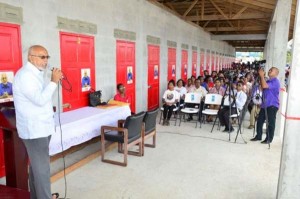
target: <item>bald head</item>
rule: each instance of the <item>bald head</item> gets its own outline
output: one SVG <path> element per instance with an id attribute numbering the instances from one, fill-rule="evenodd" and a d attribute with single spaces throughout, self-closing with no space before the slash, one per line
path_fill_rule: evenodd
<path id="1" fill-rule="evenodd" d="M 35 55 L 43 51 L 46 51 L 47 52 L 46 48 L 42 47 L 44 46 L 38 45 L 34 45 L 30 47 L 28 51 L 28 61 L 30 61 L 30 56 Z"/>
<path id="2" fill-rule="evenodd" d="M 39 45 L 34 45 L 30 47 L 28 51 L 28 61 L 36 67 L 41 71 L 45 70 L 46 66 L 47 66 L 49 57 L 48 52 L 43 46 Z"/>
<path id="3" fill-rule="evenodd" d="M 279 69 L 276 67 L 271 67 L 268 72 L 268 76 L 271 78 L 277 77 L 279 73 Z"/>

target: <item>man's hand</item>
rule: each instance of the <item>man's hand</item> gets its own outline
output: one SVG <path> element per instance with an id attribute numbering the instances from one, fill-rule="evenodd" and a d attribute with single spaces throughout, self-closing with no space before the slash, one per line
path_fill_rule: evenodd
<path id="1" fill-rule="evenodd" d="M 265 73 L 264 71 L 261 67 L 258 71 L 259 76 L 262 78 L 264 78 L 265 74 Z"/>
<path id="2" fill-rule="evenodd" d="M 56 68 L 54 68 L 52 72 L 51 81 L 56 82 L 54 83 L 58 83 L 62 78 L 62 73 L 60 69 Z"/>

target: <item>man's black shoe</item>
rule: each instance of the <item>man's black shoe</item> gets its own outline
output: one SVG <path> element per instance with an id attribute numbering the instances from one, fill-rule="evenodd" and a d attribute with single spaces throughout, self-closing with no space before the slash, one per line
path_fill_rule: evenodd
<path id="1" fill-rule="evenodd" d="M 265 140 L 260 143 L 265 144 L 272 143 L 267 141 L 269 140 Z"/>
<path id="2" fill-rule="evenodd" d="M 230 133 L 234 131 L 234 128 L 231 128 L 229 132 Z"/>
<path id="3" fill-rule="evenodd" d="M 259 141 L 262 140 L 255 137 L 250 140 L 252 141 Z"/>
<path id="4" fill-rule="evenodd" d="M 228 132 L 229 130 L 230 129 L 226 128 L 221 132 Z"/>

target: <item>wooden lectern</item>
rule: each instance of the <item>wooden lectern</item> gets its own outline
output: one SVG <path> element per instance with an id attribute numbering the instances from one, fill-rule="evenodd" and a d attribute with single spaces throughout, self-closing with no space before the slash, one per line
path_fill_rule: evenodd
<path id="1" fill-rule="evenodd" d="M 5 166 L 6 178 L 6 186 L 13 187 L 28 191 L 29 187 L 28 186 L 28 158 L 27 154 L 26 149 L 22 141 L 19 137 L 16 127 L 16 123 L 15 110 L 13 105 L 13 101 L 8 103 L 0 103 L 0 128 L 3 132 L 4 146 Z"/>

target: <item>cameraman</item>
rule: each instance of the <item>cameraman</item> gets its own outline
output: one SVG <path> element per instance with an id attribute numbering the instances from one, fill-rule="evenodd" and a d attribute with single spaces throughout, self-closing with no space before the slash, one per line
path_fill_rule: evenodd
<path id="1" fill-rule="evenodd" d="M 257 133 L 255 137 L 250 140 L 253 141 L 257 141 L 262 139 L 262 135 L 263 125 L 266 119 L 266 115 L 267 115 L 268 119 L 267 134 L 265 141 L 260 142 L 264 144 L 271 143 L 273 139 L 274 135 L 276 116 L 279 106 L 279 99 L 280 83 L 277 77 L 279 73 L 279 72 L 278 68 L 274 67 L 272 67 L 268 72 L 269 80 L 266 81 L 264 77 L 265 73 L 263 69 L 259 69 L 258 73 L 260 78 L 260 83 L 262 87 L 263 91 L 263 101 L 261 105 L 261 109 L 258 116 L 257 123 Z M 266 110 L 266 114 L 265 113 Z"/>
<path id="2" fill-rule="evenodd" d="M 253 89 L 252 96 L 252 98 L 248 106 L 248 110 L 250 111 L 250 124 L 248 128 L 249 129 L 253 129 L 254 127 L 255 122 L 260 110 L 260 106 L 262 102 L 262 88 L 260 84 L 258 88 L 257 86 L 254 91 Z"/>

